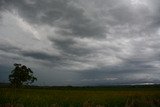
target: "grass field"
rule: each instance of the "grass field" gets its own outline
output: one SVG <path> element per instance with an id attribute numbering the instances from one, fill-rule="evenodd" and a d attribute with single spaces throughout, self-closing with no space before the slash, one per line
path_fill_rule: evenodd
<path id="1" fill-rule="evenodd" d="M 0 107 L 160 107 L 160 87 L 93 87 L 79 88 L 69 87 L 49 88 L 30 88 L 16 89 L 0 87 Z"/>

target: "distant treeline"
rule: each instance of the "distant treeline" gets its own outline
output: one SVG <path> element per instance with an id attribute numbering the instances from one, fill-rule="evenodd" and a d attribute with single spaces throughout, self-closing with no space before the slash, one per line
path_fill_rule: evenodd
<path id="1" fill-rule="evenodd" d="M 24 88 L 37 89 L 48 89 L 63 90 L 84 90 L 82 89 L 87 90 L 121 90 L 119 89 L 123 90 L 134 89 L 132 90 L 139 88 L 137 89 L 142 89 L 146 88 L 144 89 L 156 88 L 160 88 L 160 84 L 156 84 L 152 85 L 115 85 L 111 86 L 113 85 L 107 86 L 34 86 L 36 85 L 28 86 L 24 86 L 20 88 Z M 2 88 L 6 88 L 4 87 L 8 88 L 11 87 L 9 83 L 0 83 L 0 87 Z"/>

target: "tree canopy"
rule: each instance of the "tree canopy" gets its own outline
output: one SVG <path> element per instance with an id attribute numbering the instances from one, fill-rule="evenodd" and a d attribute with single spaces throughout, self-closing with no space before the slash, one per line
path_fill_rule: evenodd
<path id="1" fill-rule="evenodd" d="M 10 81 L 12 86 L 17 87 L 19 87 L 23 85 L 27 85 L 32 84 L 36 79 L 37 81 L 37 78 L 33 76 L 33 71 L 29 68 L 24 65 L 19 64 L 15 63 L 14 65 L 15 67 L 11 72 L 11 74 L 9 76 L 9 81 Z"/>

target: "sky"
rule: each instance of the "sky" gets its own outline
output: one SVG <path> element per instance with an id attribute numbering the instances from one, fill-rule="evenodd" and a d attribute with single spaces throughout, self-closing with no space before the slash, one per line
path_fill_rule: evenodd
<path id="1" fill-rule="evenodd" d="M 0 82 L 8 82 L 8 76 L 14 68 L 13 63 L 20 63 L 25 65 L 30 68 L 31 68 L 38 80 L 33 84 L 38 85 L 67 85 L 80 86 L 109 85 L 132 84 L 147 84 L 160 83 L 160 0 L 0 0 Z"/>

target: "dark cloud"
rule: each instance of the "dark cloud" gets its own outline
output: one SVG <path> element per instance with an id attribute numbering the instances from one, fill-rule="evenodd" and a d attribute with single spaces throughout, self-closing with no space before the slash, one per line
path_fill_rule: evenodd
<path id="1" fill-rule="evenodd" d="M 22 52 L 21 54 L 26 57 L 31 57 L 35 59 L 48 60 L 50 60 L 57 61 L 61 59 L 60 57 L 47 54 L 48 53 L 38 52 Z"/>
<path id="2" fill-rule="evenodd" d="M 1 78 L 0 82 L 8 82 L 8 76 L 10 73 L 12 69 L 10 66 L 6 65 L 1 65 L 0 63 L 0 80 Z"/>
<path id="3" fill-rule="evenodd" d="M 71 57 L 75 56 L 73 57 L 78 56 L 83 56 L 91 53 L 93 51 L 89 49 L 81 48 L 80 47 L 78 48 L 73 45 L 77 44 L 76 41 L 71 38 L 68 39 L 62 40 L 50 39 L 54 44 L 52 45 L 56 45 L 58 49 L 62 51 L 63 54 L 69 57 L 71 56 Z"/>
<path id="4" fill-rule="evenodd" d="M 123 84 L 133 84 L 150 83 L 159 83 L 160 81 L 158 78 L 159 73 L 154 71 L 156 70 L 155 67 L 154 67 L 150 65 L 144 65 L 144 63 L 137 62 L 139 63 L 133 62 L 129 62 L 131 63 L 123 63 L 125 64 L 109 67 L 103 67 L 99 69 L 94 69 L 88 70 L 84 72 L 84 71 L 79 74 L 80 75 L 82 84 L 89 83 L 92 85 L 101 85 L 108 84 L 106 85 Z"/>
<path id="5" fill-rule="evenodd" d="M 11 8 L 11 11 L 15 10 L 23 19 L 32 24 L 39 25 L 37 26 L 46 25 L 54 26 L 58 27 L 58 33 L 63 35 L 67 37 L 68 33 L 64 31 L 68 30 L 72 33 L 69 34 L 73 36 L 86 37 L 94 37 L 98 38 L 105 37 L 105 26 L 104 26 L 100 24 L 88 17 L 84 15 L 84 10 L 74 6 L 72 6 L 69 0 L 54 0 L 50 1 L 42 0 L 35 0 L 31 2 L 32 1 L 26 0 L 16 0 L 16 2 L 13 0 L 9 0 L 5 2 L 7 6 L 7 7 Z"/>
<path id="6" fill-rule="evenodd" d="M 20 48 L 16 47 L 6 44 L 1 44 L 0 46 L 0 50 L 3 51 L 11 53 L 14 53 L 20 50 Z"/>
<path id="7" fill-rule="evenodd" d="M 160 15 L 159 13 L 160 9 L 159 0 L 149 1 L 151 0 L 137 1 L 137 2 L 130 0 L 52 0 L 0 0 L 0 14 L 1 18 L 0 31 L 0 61 L 1 59 L 0 73 L 6 78 L 8 73 L 7 70 L 10 63 L 17 62 L 23 63 L 38 71 L 38 76 L 42 78 L 40 81 L 51 79 L 56 85 L 60 84 L 64 85 L 66 81 L 69 83 L 76 85 L 93 85 L 116 84 L 126 84 L 159 82 L 158 75 L 159 77 L 160 59 L 159 55 L 160 49 L 160 44 L 159 40 L 160 30 Z"/>

